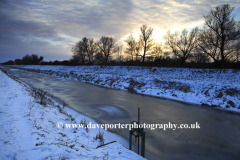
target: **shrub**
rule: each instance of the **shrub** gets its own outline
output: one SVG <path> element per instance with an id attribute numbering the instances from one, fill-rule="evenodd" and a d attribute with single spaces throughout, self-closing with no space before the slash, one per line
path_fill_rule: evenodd
<path id="1" fill-rule="evenodd" d="M 226 105 L 225 108 L 230 108 L 230 106 L 228 105 Z"/>
<path id="2" fill-rule="evenodd" d="M 210 105 L 206 103 L 201 103 L 201 105 L 210 107 Z"/>
<path id="3" fill-rule="evenodd" d="M 177 95 L 176 94 L 172 94 L 172 96 L 177 97 Z"/>
<path id="4" fill-rule="evenodd" d="M 129 87 L 127 87 L 127 90 L 132 93 L 135 93 L 137 91 L 133 88 L 135 88 L 135 86 L 141 86 L 145 84 L 142 84 L 136 81 L 131 78 L 129 82 L 130 82 Z"/>
<path id="5" fill-rule="evenodd" d="M 211 107 L 215 108 L 213 107 L 220 107 L 217 105 L 212 104 Z"/>
<path id="6" fill-rule="evenodd" d="M 234 108 L 235 108 L 235 105 L 233 101 L 230 100 L 226 103 L 228 104 Z"/>
<path id="7" fill-rule="evenodd" d="M 93 138 L 96 140 L 99 139 L 102 144 L 104 144 L 105 138 L 104 140 L 103 134 L 105 133 L 101 132 L 100 133 L 100 129 L 99 132 L 95 135 L 97 136 Z"/>
<path id="8" fill-rule="evenodd" d="M 233 88 L 229 88 L 231 89 L 228 89 L 224 92 L 228 95 L 233 96 L 238 93 L 238 90 Z"/>
<path id="9" fill-rule="evenodd" d="M 82 125 L 86 125 L 87 123 L 85 118 L 81 120 L 80 123 Z"/>
<path id="10" fill-rule="evenodd" d="M 82 127 L 83 125 L 85 129 L 88 134 L 89 130 L 86 119 L 85 118 L 81 120 L 80 124 Z"/>
<path id="11" fill-rule="evenodd" d="M 223 97 L 223 93 L 221 92 L 220 91 L 216 97 L 217 98 L 222 98 Z"/>
<path id="12" fill-rule="evenodd" d="M 109 85 L 112 86 L 112 85 L 115 81 L 115 79 L 113 77 L 111 80 L 110 78 L 110 81 Z"/>
<path id="13" fill-rule="evenodd" d="M 137 91 L 133 88 L 136 86 L 132 85 L 129 85 L 129 87 L 127 89 L 129 92 L 134 93 Z"/>
<path id="14" fill-rule="evenodd" d="M 209 91 L 207 90 L 204 92 L 205 96 L 209 96 Z"/>
<path id="15" fill-rule="evenodd" d="M 34 91 L 35 93 L 35 97 L 33 98 L 39 98 L 40 100 L 40 102 L 39 103 L 43 105 L 46 105 L 47 96 L 45 95 L 48 93 L 41 88 L 39 88 L 39 89 Z"/>
<path id="16" fill-rule="evenodd" d="M 182 85 L 179 89 L 179 90 L 184 92 L 185 93 L 190 92 L 190 86 L 186 85 Z"/>
<path id="17" fill-rule="evenodd" d="M 154 73 L 158 70 L 155 68 L 151 70 L 153 71 L 152 72 Z"/>

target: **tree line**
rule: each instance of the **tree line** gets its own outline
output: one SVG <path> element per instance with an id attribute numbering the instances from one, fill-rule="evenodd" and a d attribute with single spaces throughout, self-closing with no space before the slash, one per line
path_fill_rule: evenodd
<path id="1" fill-rule="evenodd" d="M 14 60 L 10 60 L 2 64 L 9 65 L 15 65 L 13 64 L 18 65 L 38 65 L 43 61 L 44 57 L 42 56 L 39 57 L 39 56 L 35 54 L 29 55 L 28 54 L 26 55 L 21 59 L 16 59 L 13 61 Z"/>
<path id="2" fill-rule="evenodd" d="M 203 28 L 194 28 L 191 30 L 184 29 L 180 32 L 175 32 L 173 33 L 169 30 L 163 38 L 165 40 L 165 44 L 156 43 L 153 37 L 154 28 L 143 24 L 140 28 L 141 32 L 138 39 L 135 39 L 132 34 L 125 39 L 125 49 L 122 45 L 116 44 L 116 38 L 106 36 L 102 36 L 100 40 L 96 42 L 94 42 L 93 38 L 84 38 L 75 44 L 75 45 L 72 49 L 73 55 L 72 59 L 78 64 L 108 64 L 110 58 L 115 57 L 115 63 L 122 64 L 133 64 L 131 65 L 140 64 L 145 65 L 149 64 L 156 65 L 165 65 L 160 63 L 166 62 L 171 63 L 176 63 L 182 66 L 187 65 L 186 62 L 190 63 L 205 64 L 210 63 L 216 66 L 224 66 L 230 63 L 239 63 L 240 47 L 240 23 L 233 18 L 232 11 L 235 9 L 228 4 L 223 4 L 210 11 L 207 15 L 204 15 L 205 23 Z"/>

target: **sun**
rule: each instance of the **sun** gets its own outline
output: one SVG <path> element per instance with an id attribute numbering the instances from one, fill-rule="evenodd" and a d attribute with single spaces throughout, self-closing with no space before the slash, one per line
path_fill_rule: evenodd
<path id="1" fill-rule="evenodd" d="M 163 36 L 167 33 L 165 31 L 158 29 L 157 29 L 153 31 L 153 37 L 157 43 L 165 43 L 165 39 L 164 41 Z"/>
<path id="2" fill-rule="evenodd" d="M 166 33 L 166 31 L 164 30 L 162 30 L 157 27 L 156 28 L 154 27 L 152 38 L 156 41 L 154 42 L 160 43 L 164 43 L 165 41 L 163 38 L 163 37 Z M 138 40 L 140 35 L 141 35 L 141 33 L 139 29 L 135 29 L 132 33 L 133 37 L 137 40 Z"/>

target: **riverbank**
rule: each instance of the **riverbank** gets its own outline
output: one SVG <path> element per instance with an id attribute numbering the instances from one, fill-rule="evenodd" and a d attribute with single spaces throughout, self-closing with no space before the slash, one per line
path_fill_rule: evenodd
<path id="1" fill-rule="evenodd" d="M 124 147 L 120 142 L 125 143 L 125 140 L 121 137 L 101 129 L 72 128 L 61 127 L 61 124 L 81 124 L 85 125 L 90 122 L 93 124 L 96 123 L 94 120 L 82 115 L 67 107 L 54 101 L 51 97 L 46 96 L 45 92 L 40 90 L 34 90 L 16 81 L 9 77 L 0 70 L 0 86 L 1 90 L 0 97 L 0 110 L 1 118 L 0 143 L 2 144 L 0 147 L 0 159 L 145 159 Z M 100 147 L 101 145 L 114 141 L 118 141 L 108 145 Z"/>
<path id="2" fill-rule="evenodd" d="M 23 66 L 15 65 L 14 67 L 24 70 L 46 74 L 63 78 L 72 79 L 109 88 L 127 90 L 130 92 L 153 96 L 156 97 L 167 98 L 180 101 L 203 105 L 220 109 L 237 112 L 240 112 L 240 71 L 232 69 L 202 69 L 180 68 L 161 68 L 153 67 L 107 66 L 66 66 L 32 65 L 27 65 Z"/>

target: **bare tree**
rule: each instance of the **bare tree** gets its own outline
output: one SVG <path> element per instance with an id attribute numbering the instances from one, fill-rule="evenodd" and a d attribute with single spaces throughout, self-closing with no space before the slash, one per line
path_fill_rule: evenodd
<path id="1" fill-rule="evenodd" d="M 99 64 L 103 64 L 104 60 L 103 53 L 102 52 L 98 52 L 94 55 L 94 59 L 95 63 Z"/>
<path id="2" fill-rule="evenodd" d="M 209 14 L 204 16 L 205 20 L 205 25 L 209 30 L 202 33 L 203 38 L 206 38 L 207 43 L 205 43 L 201 41 L 199 46 L 202 50 L 214 59 L 214 61 L 219 61 L 223 63 L 232 58 L 233 54 L 239 50 L 238 43 L 237 41 L 240 39 L 240 23 L 234 20 L 234 16 L 230 15 L 234 9 L 232 6 L 231 8 L 229 4 L 224 4 L 219 6 L 218 6 L 213 10 L 211 10 Z M 214 49 L 213 53 L 208 50 L 210 49 Z"/>
<path id="3" fill-rule="evenodd" d="M 135 53 L 136 61 L 138 61 L 138 56 L 140 56 L 140 52 L 142 51 L 142 45 L 143 47 L 142 42 L 140 39 L 137 41 L 136 41 L 134 53 Z"/>
<path id="4" fill-rule="evenodd" d="M 238 46 L 238 51 L 235 52 L 233 62 L 238 62 L 236 63 L 240 62 L 240 42 Z"/>
<path id="5" fill-rule="evenodd" d="M 176 56 L 183 62 L 185 62 L 189 57 L 192 52 L 193 52 L 197 45 L 196 44 L 197 38 L 198 28 L 193 28 L 189 33 L 186 29 L 182 30 L 181 34 L 180 34 L 177 32 L 171 34 L 169 30 L 164 37 L 165 41 L 166 39 L 166 44 L 170 47 L 172 51 L 175 55 Z"/>
<path id="6" fill-rule="evenodd" d="M 87 55 L 89 59 L 89 63 L 91 63 L 93 59 L 93 54 L 96 53 L 97 49 L 96 43 L 94 42 L 93 38 L 89 38 L 88 40 L 87 47 L 88 45 L 87 50 Z"/>
<path id="7" fill-rule="evenodd" d="M 127 44 L 126 53 L 130 55 L 132 57 L 132 61 L 133 61 L 134 53 L 135 53 L 136 41 L 132 35 L 131 35 L 128 37 L 127 38 L 125 41 Z"/>
<path id="8" fill-rule="evenodd" d="M 170 58 L 171 52 L 166 51 L 162 53 L 164 54 L 163 55 L 164 59 Z"/>
<path id="9" fill-rule="evenodd" d="M 85 60 L 87 53 L 86 55 L 86 50 L 84 46 L 84 42 L 82 41 L 80 41 L 76 43 L 74 47 L 73 45 L 71 52 L 72 50 L 74 60 L 75 59 L 79 59 L 83 65 L 84 63 L 85 65 Z"/>
<path id="10" fill-rule="evenodd" d="M 143 50 L 142 61 L 144 65 L 144 62 L 146 54 L 151 48 L 153 44 L 152 45 L 152 40 L 151 36 L 152 38 L 153 28 L 151 27 L 146 26 L 148 25 L 143 25 L 143 27 L 142 25 L 140 29 L 141 31 L 140 39 L 142 42 L 143 46 Z"/>
<path id="11" fill-rule="evenodd" d="M 234 45 L 234 52 L 232 52 L 232 53 L 229 57 L 229 58 L 231 61 L 232 62 L 239 62 L 240 50 L 240 37 L 239 40 L 234 42 L 233 47 Z"/>
<path id="12" fill-rule="evenodd" d="M 158 43 L 155 43 L 153 47 L 153 54 L 156 60 L 157 59 L 158 59 L 163 56 L 163 52 L 162 47 L 163 49 L 162 44 Z"/>
<path id="13" fill-rule="evenodd" d="M 85 51 L 85 53 L 88 58 L 88 62 L 90 65 L 93 59 L 93 54 L 96 52 L 97 48 L 97 47 L 93 39 L 94 38 L 88 38 L 84 37 L 81 42 L 83 43 L 81 43 L 82 47 L 84 53 Z"/>
<path id="14" fill-rule="evenodd" d="M 107 64 L 110 56 L 115 52 L 116 52 L 116 49 L 113 47 L 115 47 L 114 45 L 116 41 L 117 40 L 112 37 L 108 37 L 102 36 L 98 43 L 97 42 L 98 49 L 99 47 L 100 52 L 102 52 L 105 63 Z"/>
<path id="15" fill-rule="evenodd" d="M 192 61 L 199 63 L 206 63 L 210 62 L 210 58 L 208 54 L 207 56 L 207 54 L 203 52 L 198 52 L 198 51 L 192 55 L 191 56 L 189 59 Z"/>
<path id="16" fill-rule="evenodd" d="M 123 44 L 118 44 L 114 47 L 116 48 L 117 58 L 118 56 L 117 60 L 121 63 L 123 59 L 123 55 L 122 55 L 124 51 L 124 49 Z"/>
<path id="17" fill-rule="evenodd" d="M 218 46 L 219 42 L 219 38 L 218 37 L 214 35 L 213 31 L 208 29 L 209 28 L 204 27 L 204 28 L 200 30 L 198 38 L 198 47 L 199 53 L 206 54 L 212 58 L 215 62 L 218 62 L 220 59 L 220 53 L 217 46 Z"/>

